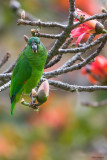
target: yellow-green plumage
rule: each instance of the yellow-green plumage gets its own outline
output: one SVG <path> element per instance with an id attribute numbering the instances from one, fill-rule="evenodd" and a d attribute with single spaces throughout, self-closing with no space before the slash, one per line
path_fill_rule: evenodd
<path id="1" fill-rule="evenodd" d="M 11 106 L 11 114 L 13 115 L 15 107 L 15 105 L 20 99 L 23 91 L 25 94 L 29 94 L 33 88 L 37 86 L 38 82 L 39 82 L 44 70 L 44 66 L 46 61 L 47 56 L 47 52 L 45 47 L 44 46 L 41 42 L 39 38 L 35 37 L 31 37 L 28 41 L 26 48 L 23 51 L 20 55 L 14 68 L 11 80 L 10 92 Z"/>

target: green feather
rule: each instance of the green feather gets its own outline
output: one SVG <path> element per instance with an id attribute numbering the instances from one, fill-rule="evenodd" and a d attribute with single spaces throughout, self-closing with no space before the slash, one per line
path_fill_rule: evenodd
<path id="1" fill-rule="evenodd" d="M 31 37 L 28 41 L 27 46 L 20 55 L 14 68 L 11 80 L 10 93 L 10 97 L 12 105 L 11 106 L 11 114 L 13 115 L 15 107 L 15 104 L 20 100 L 22 93 L 23 92 L 27 94 L 29 94 L 33 88 L 37 86 L 38 82 L 39 82 L 44 70 L 44 66 L 46 61 L 47 55 L 46 49 L 40 41 L 40 39 L 36 37 Z M 38 46 L 37 47 L 37 52 L 34 52 L 33 49 L 35 47 L 34 45 Z M 33 44 L 33 48 L 32 46 Z"/>
<path id="2" fill-rule="evenodd" d="M 14 100 L 11 104 L 11 114 L 12 116 L 14 114 L 15 106 Z"/>

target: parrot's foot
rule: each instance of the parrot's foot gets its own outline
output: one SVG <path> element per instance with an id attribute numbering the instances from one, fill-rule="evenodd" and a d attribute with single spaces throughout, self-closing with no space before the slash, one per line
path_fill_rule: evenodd
<path id="1" fill-rule="evenodd" d="M 35 103 L 36 98 L 36 94 L 37 94 L 35 90 L 33 88 L 32 91 L 30 95 L 31 99 L 30 105 L 29 106 L 34 109 L 38 110 L 39 108 L 39 104 Z"/>
<path id="2" fill-rule="evenodd" d="M 33 105 L 34 101 L 32 94 L 30 94 L 31 100 L 30 105 Z"/>
<path id="3" fill-rule="evenodd" d="M 30 104 L 33 105 L 35 102 L 37 93 L 36 92 L 33 88 L 32 91 L 30 94 L 31 100 Z"/>
<path id="4" fill-rule="evenodd" d="M 39 105 L 35 103 L 32 103 L 31 101 L 30 106 L 32 108 L 38 110 L 39 109 Z"/>

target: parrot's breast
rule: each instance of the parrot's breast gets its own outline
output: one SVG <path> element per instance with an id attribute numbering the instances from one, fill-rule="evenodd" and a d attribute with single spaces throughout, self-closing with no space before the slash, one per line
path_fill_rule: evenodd
<path id="1" fill-rule="evenodd" d="M 45 53 L 44 54 L 37 53 L 32 57 L 30 57 L 29 61 L 28 59 L 29 63 L 30 67 L 31 65 L 32 71 L 30 78 L 25 82 L 24 87 L 24 93 L 29 94 L 33 88 L 35 88 L 39 82 L 42 76 L 44 70 L 44 66 L 46 61 L 46 57 L 47 57 Z"/>
<path id="2" fill-rule="evenodd" d="M 35 88 L 39 82 L 43 73 L 43 69 L 42 71 L 40 71 L 36 69 L 34 70 L 33 70 L 30 78 L 25 82 L 24 87 L 24 92 L 25 94 L 29 94 L 33 88 Z"/>

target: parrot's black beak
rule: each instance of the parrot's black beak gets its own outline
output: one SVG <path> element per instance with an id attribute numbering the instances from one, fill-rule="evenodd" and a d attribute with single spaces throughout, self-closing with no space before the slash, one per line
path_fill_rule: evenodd
<path id="1" fill-rule="evenodd" d="M 35 43 L 32 44 L 32 49 L 34 53 L 37 53 L 37 44 Z"/>

